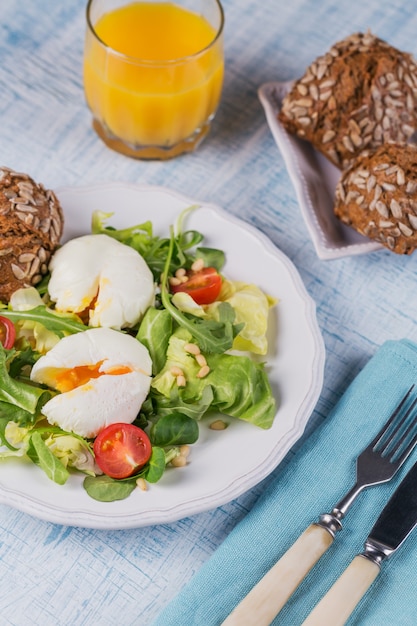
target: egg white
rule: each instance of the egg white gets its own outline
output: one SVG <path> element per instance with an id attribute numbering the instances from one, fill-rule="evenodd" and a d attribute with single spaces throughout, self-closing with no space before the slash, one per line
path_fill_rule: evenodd
<path id="1" fill-rule="evenodd" d="M 94 328 L 62 339 L 45 355 L 34 364 L 31 375 L 33 381 L 56 388 L 58 373 L 83 365 L 95 365 L 102 362 L 98 370 L 103 374 L 69 391 L 56 395 L 43 406 L 42 411 L 49 423 L 59 426 L 64 430 L 89 438 L 95 437 L 105 427 L 115 422 L 132 423 L 136 417 L 149 392 L 151 381 L 152 363 L 148 350 L 134 337 L 109 328 Z M 121 374 L 106 374 L 110 369 L 126 366 L 131 371 Z"/>
<path id="2" fill-rule="evenodd" d="M 48 287 L 49 294 L 58 311 L 81 313 L 97 298 L 89 313 L 89 327 L 106 327 L 118 329 L 132 327 L 140 321 L 148 307 L 154 303 L 155 287 L 152 273 L 143 258 L 136 250 L 104 234 L 84 236 L 70 240 L 54 253 L 49 266 L 51 275 Z"/>

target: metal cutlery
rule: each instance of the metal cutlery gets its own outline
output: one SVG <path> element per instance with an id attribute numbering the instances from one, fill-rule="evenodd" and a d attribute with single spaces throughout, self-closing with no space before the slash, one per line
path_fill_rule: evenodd
<path id="1" fill-rule="evenodd" d="M 342 529 L 341 521 L 360 492 L 367 487 L 389 481 L 396 473 L 408 457 L 417 442 L 417 415 L 413 415 L 413 410 L 417 403 L 417 398 L 410 400 L 414 384 L 407 392 L 382 428 L 370 443 L 359 455 L 356 462 L 356 482 L 350 490 L 329 513 L 322 514 L 317 522 L 311 524 L 287 551 L 252 589 L 226 619 L 221 626 L 268 626 L 279 612 L 302 581 L 316 563 L 332 544 L 337 532 Z"/>
<path id="2" fill-rule="evenodd" d="M 363 552 L 355 557 L 340 577 L 316 606 L 304 622 L 302 626 L 321 626 L 326 623 L 335 626 L 343 626 L 356 606 L 380 572 L 381 563 L 397 550 L 417 525 L 417 462 L 401 482 L 374 525 L 365 543 Z"/>

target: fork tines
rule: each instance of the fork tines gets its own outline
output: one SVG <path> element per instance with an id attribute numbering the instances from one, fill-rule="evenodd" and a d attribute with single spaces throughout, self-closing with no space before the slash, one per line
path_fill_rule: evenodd
<path id="1" fill-rule="evenodd" d="M 391 461 L 401 463 L 406 459 L 413 449 L 417 442 L 417 412 L 413 413 L 413 409 L 417 406 L 417 397 L 411 400 L 411 393 L 415 386 L 413 383 L 392 414 L 389 420 L 372 442 L 373 449 L 378 450 L 382 456 L 392 456 Z"/>

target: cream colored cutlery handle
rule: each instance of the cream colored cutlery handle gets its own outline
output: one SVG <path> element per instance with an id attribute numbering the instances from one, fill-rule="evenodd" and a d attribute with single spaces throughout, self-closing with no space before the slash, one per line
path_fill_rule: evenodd
<path id="1" fill-rule="evenodd" d="M 268 626 L 279 612 L 300 583 L 310 570 L 331 545 L 334 538 L 330 532 L 321 526 L 312 523 L 280 559 L 265 575 L 240 603 L 223 623 L 223 626 Z"/>
<path id="2" fill-rule="evenodd" d="M 362 556 L 356 556 L 340 577 L 316 606 L 304 622 L 302 626 L 322 626 L 329 623 L 333 626 L 343 626 L 360 600 L 366 592 L 379 573 L 380 569 L 378 565 L 372 561 Z"/>

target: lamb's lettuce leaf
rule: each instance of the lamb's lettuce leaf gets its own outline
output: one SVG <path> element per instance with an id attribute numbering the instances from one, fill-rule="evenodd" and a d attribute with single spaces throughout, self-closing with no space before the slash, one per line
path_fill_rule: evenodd
<path id="1" fill-rule="evenodd" d="M 141 323 L 137 334 L 137 338 L 149 351 L 152 361 L 152 367 L 154 376 L 160 371 L 164 365 L 166 360 L 166 353 L 170 336 L 172 335 L 173 321 L 169 312 L 164 309 L 157 309 L 151 306 L 147 311 Z"/>
<path id="2" fill-rule="evenodd" d="M 136 479 L 124 480 L 116 480 L 104 474 L 97 476 L 86 476 L 83 482 L 84 488 L 90 497 L 101 502 L 111 502 L 127 498 L 136 488 Z"/>
<path id="3" fill-rule="evenodd" d="M 39 432 L 36 431 L 31 435 L 28 449 L 26 453 L 29 458 L 44 471 L 49 478 L 60 485 L 65 484 L 69 476 L 69 472 L 59 458 L 56 457 L 46 444 Z"/>
<path id="4" fill-rule="evenodd" d="M 174 449 L 172 454 L 166 454 L 162 448 L 154 446 L 152 450 L 151 458 L 144 468 L 138 473 L 131 477 L 124 479 L 115 479 L 103 474 L 99 476 L 87 476 L 84 480 L 83 485 L 89 496 L 96 500 L 103 502 L 110 502 L 127 498 L 136 487 L 136 481 L 140 478 L 144 478 L 150 483 L 154 483 L 160 480 L 165 471 L 166 465 L 178 452 Z"/>
<path id="5" fill-rule="evenodd" d="M 171 413 L 161 417 L 152 427 L 150 433 L 152 444 L 163 447 L 176 445 L 177 446 L 195 443 L 199 435 L 199 429 L 196 420 L 182 413 L 176 412 Z"/>

